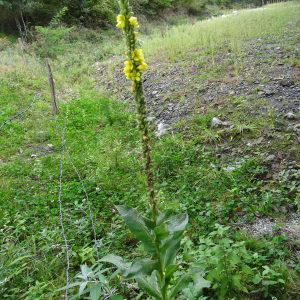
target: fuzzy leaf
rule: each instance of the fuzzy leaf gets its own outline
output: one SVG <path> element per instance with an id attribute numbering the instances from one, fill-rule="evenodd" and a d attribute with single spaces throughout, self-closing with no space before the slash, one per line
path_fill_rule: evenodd
<path id="1" fill-rule="evenodd" d="M 159 262 L 149 259 L 141 259 L 132 263 L 132 264 L 128 271 L 125 275 L 127 278 L 131 278 L 135 277 L 139 275 L 151 274 L 156 267 L 157 269 L 158 263 Z"/>
<path id="2" fill-rule="evenodd" d="M 102 290 L 101 285 L 94 285 L 90 290 L 90 294 L 91 300 L 99 300 L 101 295 Z"/>
<path id="3" fill-rule="evenodd" d="M 160 250 L 161 260 L 164 266 L 166 267 L 174 263 L 176 256 L 180 247 L 180 242 L 182 238 L 183 234 L 183 232 L 177 232 L 173 234 L 169 234 L 168 238 L 162 241 L 162 244 Z"/>
<path id="4" fill-rule="evenodd" d="M 182 291 L 192 280 L 192 278 L 190 274 L 185 274 L 187 275 L 182 276 L 177 282 L 173 289 L 172 289 L 170 294 L 169 299 L 176 299 L 176 297 L 180 291 Z"/>
<path id="5" fill-rule="evenodd" d="M 135 209 L 127 208 L 124 206 L 117 206 L 117 208 L 122 217 L 132 233 L 134 234 L 139 241 L 141 241 L 146 251 L 148 251 L 152 255 L 155 251 L 155 240 L 151 232 L 147 227 L 143 219 Z"/>
<path id="6" fill-rule="evenodd" d="M 137 283 L 138 282 L 140 289 L 146 292 L 157 299 L 162 299 L 162 296 L 158 288 L 157 284 L 158 283 L 154 281 L 154 276 L 148 276 L 148 277 L 143 276 L 139 276 L 137 277 L 136 278 Z M 151 274 L 153 275 L 155 273 Z"/>
<path id="7" fill-rule="evenodd" d="M 80 297 L 83 293 L 88 283 L 89 282 L 84 282 L 80 284 L 79 291 L 79 295 Z"/>
<path id="8" fill-rule="evenodd" d="M 211 282 L 204 279 L 201 275 L 202 274 L 197 273 L 192 276 L 193 278 L 195 290 L 196 288 L 199 291 L 203 289 L 204 288 L 209 288 L 211 286 Z"/>
<path id="9" fill-rule="evenodd" d="M 92 268 L 91 270 L 87 265 L 82 265 L 80 266 L 81 270 L 82 276 L 85 280 L 88 280 L 88 277 L 92 274 L 93 274 Z"/>
<path id="10" fill-rule="evenodd" d="M 168 233 L 168 237 L 163 240 L 161 246 L 160 250 L 161 256 L 161 260 L 163 264 L 164 267 L 166 267 L 173 264 L 175 260 L 178 251 L 180 247 L 180 242 L 182 238 L 183 234 L 184 231 L 188 223 L 188 215 L 186 214 L 182 214 L 171 217 L 170 219 L 169 219 L 167 227 Z"/>
<path id="11" fill-rule="evenodd" d="M 185 230 L 188 223 L 188 216 L 186 213 L 182 213 L 184 214 L 181 214 L 171 217 L 168 223 L 168 231 L 171 233 L 179 232 L 183 232 Z"/>
<path id="12" fill-rule="evenodd" d="M 110 263 L 116 266 L 122 273 L 126 273 L 130 267 L 130 264 L 125 262 L 122 257 L 111 254 L 109 254 L 101 259 L 101 261 Z"/>

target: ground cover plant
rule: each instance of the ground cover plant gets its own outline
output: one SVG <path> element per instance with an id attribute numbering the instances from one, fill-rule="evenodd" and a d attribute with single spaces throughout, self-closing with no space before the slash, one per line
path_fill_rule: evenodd
<path id="1" fill-rule="evenodd" d="M 179 268 L 174 269 L 172 287 L 192 265 L 202 290 L 196 289 L 192 282 L 183 288 L 177 299 L 299 299 L 299 234 L 297 210 L 299 206 L 299 144 L 297 139 L 299 118 L 296 107 L 299 98 L 297 58 L 299 54 L 299 2 L 291 2 L 265 6 L 263 10 L 252 10 L 193 24 L 175 27 L 164 33 L 159 30 L 141 40 L 150 69 L 144 73 L 144 88 L 151 115 L 149 119 L 156 195 L 161 210 L 174 215 L 187 211 L 190 223 L 185 233 L 180 231 L 180 249 L 175 257 Z M 146 250 L 120 217 L 115 205 L 134 207 L 140 212 L 145 212 L 149 206 L 145 177 L 141 163 L 143 152 L 140 146 L 139 130 L 132 104 L 120 100 L 129 97 L 123 75 L 116 66 L 118 75 L 98 71 L 99 62 L 124 52 L 124 44 L 120 42 L 118 33 L 104 32 L 94 45 L 94 31 L 68 32 L 55 41 L 60 47 L 50 49 L 44 38 L 48 36 L 41 30 L 40 39 L 31 44 L 21 44 L 9 36 L 0 48 L 0 241 L 0 294 L 2 299 L 60 299 L 65 297 L 66 273 L 65 247 L 59 222 L 60 216 L 58 197 L 60 163 L 62 154 L 61 129 L 65 124 L 65 147 L 62 183 L 62 209 L 65 232 L 69 243 L 70 277 L 69 297 L 99 299 L 149 299 L 149 289 L 140 289 L 135 280 L 121 276 L 112 265 L 99 259 L 113 253 L 128 261 L 137 261 L 148 256 Z M 53 116 L 44 58 L 52 53 L 51 61 L 59 99 L 60 115 Z M 169 109 L 169 103 L 175 105 L 185 103 L 197 89 L 194 105 L 181 115 Z M 157 138 L 157 124 L 170 119 L 168 132 Z M 103 76 L 111 85 L 109 92 L 104 92 Z M 196 61 L 199 72 L 182 72 L 194 66 Z M 113 86 L 114 78 L 118 80 L 122 95 Z M 183 80 L 178 82 L 171 68 L 175 68 Z M 216 117 L 224 123 L 212 127 L 212 120 Z M 211 41 L 206 41 L 204 32 L 211 32 Z M 172 87 L 180 85 L 182 94 Z M 218 95 L 208 93 L 207 86 Z M 160 98 L 168 90 L 168 98 Z M 221 91 L 223 84 L 231 87 Z M 155 75 L 156 87 L 152 82 Z M 117 67 L 119 58 L 114 60 Z"/>

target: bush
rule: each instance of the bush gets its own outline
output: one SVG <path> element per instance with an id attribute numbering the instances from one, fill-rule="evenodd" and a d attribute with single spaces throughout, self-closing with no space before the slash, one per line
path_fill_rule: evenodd
<path id="1" fill-rule="evenodd" d="M 0 28 L 6 29 L 10 27 L 15 27 L 15 31 L 17 31 L 15 20 L 19 20 L 22 25 L 24 20 L 26 24 L 45 26 L 51 24 L 57 24 L 57 20 L 69 25 L 73 24 L 86 26 L 91 28 L 113 26 L 118 5 L 118 0 L 93 0 L 89 1 L 73 0 L 54 1 L 50 2 L 45 0 L 31 0 L 20 5 L 19 1 L 0 1 Z M 151 16 L 158 13 L 167 8 L 185 7 L 191 13 L 202 12 L 206 0 L 133 0 L 130 2 L 138 14 Z M 9 23 L 8 27 L 5 25 Z"/>
<path id="2" fill-rule="evenodd" d="M 50 58 L 54 58 L 59 55 L 67 51 L 70 45 L 69 42 L 69 36 L 73 28 L 60 27 L 56 28 L 37 26 L 35 29 L 36 33 L 35 37 L 36 39 L 33 45 L 36 52 L 40 57 L 44 58 L 48 57 Z"/>

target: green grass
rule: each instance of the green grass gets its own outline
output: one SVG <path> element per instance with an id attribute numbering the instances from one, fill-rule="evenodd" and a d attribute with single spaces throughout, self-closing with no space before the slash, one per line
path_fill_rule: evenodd
<path id="1" fill-rule="evenodd" d="M 93 249 L 91 225 L 87 216 L 87 205 L 82 187 L 71 164 L 73 161 L 80 172 L 89 195 L 95 217 L 98 236 L 103 239 L 104 245 L 101 249 L 101 255 L 112 251 L 130 256 L 139 254 L 127 251 L 136 244 L 112 210 L 113 204 L 125 204 L 145 208 L 146 193 L 140 161 L 141 154 L 134 116 L 126 112 L 124 105 L 102 98 L 94 92 L 82 91 L 79 98 L 66 105 L 61 105 L 62 114 L 60 118 L 54 118 L 47 103 L 40 97 L 31 111 L 21 120 L 16 120 L 7 125 L 1 134 L 0 166 L 1 182 L 1 239 L 2 249 L 0 257 L 1 270 L 0 277 L 5 283 L 0 286 L 2 299 L 24 298 L 26 293 L 28 299 L 58 299 L 60 292 L 55 291 L 64 285 L 64 276 L 65 264 L 61 234 L 59 226 L 59 210 L 57 200 L 61 126 L 63 126 L 63 115 L 67 116 L 66 142 L 67 150 L 64 161 L 63 192 L 63 201 L 65 226 L 69 242 L 72 246 L 71 263 L 72 278 L 78 270 L 81 263 L 92 263 L 96 257 Z M 224 170 L 220 161 L 204 149 L 197 136 L 188 141 L 180 133 L 155 142 L 153 149 L 159 198 L 165 207 L 177 211 L 187 210 L 190 216 L 189 238 L 198 244 L 197 240 L 214 229 L 214 223 L 227 224 L 240 218 L 235 213 L 238 208 L 242 215 L 250 219 L 257 213 L 274 215 L 274 208 L 292 201 L 284 182 L 279 187 L 277 182 L 266 184 L 258 178 L 267 171 L 262 161 L 257 158 L 245 159 L 235 171 L 229 173 Z M 9 82 L 1 81 L 1 90 L 5 91 L 8 87 L 14 97 L 10 98 L 9 106 L 13 106 L 16 110 L 22 106 L 24 95 L 18 89 L 9 87 Z M 291 257 L 288 253 L 287 244 L 280 258 L 269 255 L 265 263 L 270 266 Z M 44 153 L 43 148 L 49 144 L 54 144 L 53 152 Z M 207 127 L 208 121 L 204 119 L 196 122 L 202 128 Z M 0 98 L 1 104 L 8 105 L 6 96 Z M 83 255 L 87 249 L 93 250 L 88 256 Z"/>
<path id="2" fill-rule="evenodd" d="M 82 263 L 93 264 L 96 258 L 86 196 L 72 164 L 79 170 L 91 202 L 98 238 L 102 239 L 101 256 L 112 252 L 130 257 L 140 256 L 142 249 L 134 250 L 137 243 L 113 210 L 114 204 L 124 204 L 146 209 L 146 192 L 141 164 L 141 152 L 135 117 L 127 105 L 103 97 L 95 90 L 91 65 L 99 59 L 122 52 L 117 44 L 109 44 L 104 37 L 104 56 L 100 56 L 100 46 L 78 39 L 73 49 L 69 49 L 65 41 L 66 52 L 53 59 L 53 69 L 59 94 L 61 114 L 56 117 L 52 116 L 47 76 L 43 60 L 30 50 L 24 54 L 18 46 L 0 52 L 0 125 L 35 100 L 31 109 L 22 116 L 6 124 L 0 132 L 0 299 L 60 299 L 63 292 L 57 290 L 65 285 L 65 257 L 59 222 L 58 183 L 61 142 L 61 130 L 66 117 L 66 152 L 63 162 L 63 192 L 62 199 L 66 232 L 71 248 L 71 281 L 78 272 Z M 160 139 L 153 138 L 153 153 L 158 196 L 163 206 L 174 211 L 188 211 L 190 218 L 190 224 L 180 259 L 187 263 L 194 258 L 201 265 L 205 276 L 213 281 L 215 287 L 206 292 L 209 299 L 217 299 L 224 290 L 224 282 L 228 283 L 226 292 L 229 298 L 250 299 L 245 289 L 255 292 L 259 299 L 268 299 L 264 293 L 282 299 L 294 299 L 300 284 L 300 261 L 293 249 L 299 250 L 299 243 L 280 236 L 256 239 L 227 226 L 235 222 L 253 220 L 257 214 L 264 216 L 283 216 L 277 208 L 288 205 L 295 207 L 299 198 L 296 191 L 297 175 L 291 180 L 286 170 L 276 179 L 266 179 L 270 166 L 259 153 L 253 155 L 233 157 L 238 163 L 231 172 L 225 167 L 232 166 L 214 154 L 219 143 L 238 144 L 244 138 L 258 138 L 263 130 L 272 130 L 275 122 L 271 112 L 263 116 L 254 116 L 250 122 L 248 117 L 253 105 L 247 104 L 243 97 L 233 97 L 218 111 L 209 105 L 205 114 L 185 121 L 189 131 L 166 136 Z M 158 34 L 147 37 L 144 44 L 148 54 L 155 58 L 159 49 L 163 58 L 177 59 L 183 53 L 201 45 L 205 51 L 216 51 L 228 41 L 244 40 L 270 34 L 279 35 L 289 19 L 293 19 L 299 11 L 299 4 L 285 3 L 268 7 L 263 11 L 244 11 L 237 15 L 200 22 L 193 25 L 183 25 L 169 30 L 163 44 Z M 212 129 L 209 124 L 216 111 L 223 117 L 229 117 L 237 126 L 226 131 Z M 114 287 L 130 299 L 135 299 L 137 292 L 129 286 L 114 281 Z M 271 287 L 265 286 L 263 282 L 254 283 L 252 279 L 260 277 L 273 281 Z M 289 147 L 290 143 L 284 138 L 275 147 Z M 221 267 L 218 262 L 228 258 L 229 268 Z M 271 273 L 263 273 L 265 265 L 269 267 L 277 274 Z M 235 280 L 228 281 L 227 270 Z M 224 30 L 228 31 L 228 36 L 223 38 Z M 243 261 L 237 260 L 236 256 L 243 256 Z M 216 222 L 223 226 L 216 229 Z M 264 105 L 263 100 L 256 105 Z M 84 55 L 78 55 L 85 49 Z"/>
<path id="3" fill-rule="evenodd" d="M 263 9 L 243 10 L 239 11 L 236 15 L 232 14 L 225 17 L 218 17 L 207 20 L 200 21 L 193 24 L 187 24 L 175 27 L 167 31 L 162 38 L 160 33 L 153 34 L 145 39 L 143 46 L 145 49 L 147 56 L 166 59 L 177 60 L 184 57 L 196 49 L 215 55 L 220 48 L 226 47 L 235 53 L 239 53 L 246 41 L 256 38 L 261 38 L 265 36 L 272 35 L 278 36 L 283 34 L 285 26 L 290 22 L 296 19 L 297 20 L 300 13 L 300 6 L 298 2 L 286 2 L 263 7 Z"/>

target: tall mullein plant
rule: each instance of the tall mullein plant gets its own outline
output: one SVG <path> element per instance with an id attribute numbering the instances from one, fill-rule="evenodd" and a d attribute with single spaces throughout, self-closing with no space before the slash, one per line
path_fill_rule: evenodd
<path id="1" fill-rule="evenodd" d="M 202 288 L 207 286 L 207 282 L 193 269 L 187 271 L 183 274 L 179 269 L 179 265 L 176 260 L 182 238 L 188 222 L 188 215 L 185 213 L 173 216 L 166 212 L 159 211 L 157 200 L 154 187 L 154 179 L 152 167 L 149 126 L 147 120 L 146 106 L 143 88 L 142 78 L 142 74 L 147 70 L 148 66 L 145 61 L 142 49 L 140 47 L 137 39 L 139 26 L 137 18 L 135 17 L 129 4 L 129 0 L 120 0 L 120 13 L 117 18 L 117 26 L 125 35 L 127 47 L 127 58 L 124 64 L 124 72 L 126 77 L 132 81 L 132 90 L 135 98 L 140 131 L 146 181 L 150 209 L 146 216 L 142 216 L 136 209 L 130 208 L 123 206 L 116 206 L 119 212 L 130 230 L 142 244 L 144 249 L 147 254 L 147 257 L 130 262 L 126 262 L 122 257 L 111 255 L 105 257 L 101 260 L 107 262 L 114 264 L 125 278 L 136 280 L 143 291 L 156 299 L 165 300 L 175 299 L 182 293 L 185 288 L 193 286 L 194 291 L 197 290 L 199 295 Z"/>

